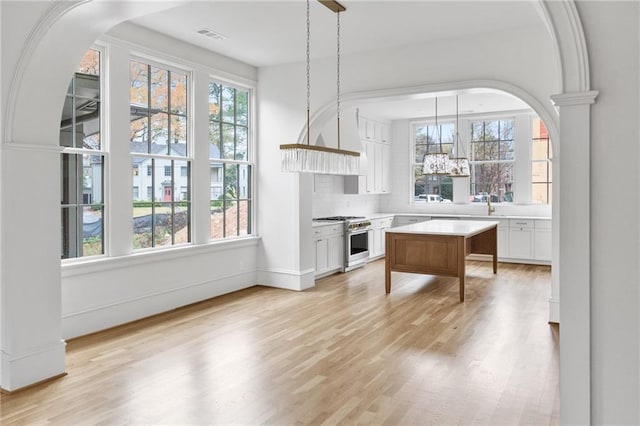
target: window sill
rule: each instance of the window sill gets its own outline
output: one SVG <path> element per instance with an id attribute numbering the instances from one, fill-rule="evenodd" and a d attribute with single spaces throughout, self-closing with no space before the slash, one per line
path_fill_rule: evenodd
<path id="1" fill-rule="evenodd" d="M 216 252 L 245 247 L 257 246 L 261 238 L 257 236 L 249 236 L 223 240 L 218 240 L 198 245 L 184 245 L 177 247 L 172 247 L 143 251 L 137 251 L 127 255 L 114 257 L 105 256 L 81 259 L 64 260 L 61 266 L 61 274 L 62 278 L 70 277 L 88 274 L 96 273 L 117 268 L 126 268 L 153 263 L 164 262 L 184 257 Z"/>

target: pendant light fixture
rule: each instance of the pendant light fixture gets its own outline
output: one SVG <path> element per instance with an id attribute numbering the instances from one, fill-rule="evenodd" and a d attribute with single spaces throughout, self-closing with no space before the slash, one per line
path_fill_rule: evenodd
<path id="1" fill-rule="evenodd" d="M 436 96 L 435 101 L 435 132 L 438 151 L 434 153 L 428 153 L 424 155 L 423 174 L 426 175 L 448 175 L 450 171 L 450 164 L 451 166 L 449 155 L 443 151 L 442 144 L 441 134 L 438 123 L 438 99 Z"/>
<path id="2" fill-rule="evenodd" d="M 456 124 L 455 145 L 455 149 L 452 153 L 449 177 L 469 177 L 470 175 L 469 159 L 465 156 L 464 147 L 459 144 L 459 112 L 458 95 L 456 95 Z"/>
<path id="3" fill-rule="evenodd" d="M 318 0 L 324 5 L 337 14 L 337 140 L 337 148 L 332 148 L 310 144 L 310 1 L 307 0 L 307 7 L 306 16 L 307 20 L 306 51 L 307 114 L 306 144 L 288 144 L 280 145 L 281 155 L 281 166 L 283 172 L 295 172 L 346 175 L 359 175 L 360 152 L 349 151 L 340 149 L 340 13 L 347 9 L 336 1 Z"/>

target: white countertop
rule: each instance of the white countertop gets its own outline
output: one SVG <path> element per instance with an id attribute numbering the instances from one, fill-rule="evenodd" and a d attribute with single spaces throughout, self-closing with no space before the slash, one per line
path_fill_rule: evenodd
<path id="1" fill-rule="evenodd" d="M 471 236 L 489 229 L 500 224 L 498 221 L 484 221 L 462 220 L 436 220 L 422 222 L 390 228 L 386 232 L 393 233 L 426 234 L 435 235 L 458 236 Z"/>

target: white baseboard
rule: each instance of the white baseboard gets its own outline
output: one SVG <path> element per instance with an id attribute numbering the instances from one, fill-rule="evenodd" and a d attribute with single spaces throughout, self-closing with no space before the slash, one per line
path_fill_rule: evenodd
<path id="1" fill-rule="evenodd" d="M 267 270 L 258 271 L 258 284 L 265 286 L 297 291 L 302 291 L 315 286 L 315 270 L 311 269 L 303 271 L 296 271 L 271 269 Z"/>
<path id="2" fill-rule="evenodd" d="M 235 275 L 224 277 L 217 280 L 190 284 L 180 287 L 121 301 L 108 305 L 93 307 L 80 312 L 69 313 L 62 316 L 62 323 L 63 337 L 67 339 L 84 335 L 116 326 L 164 312 L 183 306 L 254 286 L 256 285 L 256 272 L 246 272 Z"/>
<path id="3" fill-rule="evenodd" d="M 55 377 L 59 376 L 65 373 L 65 350 L 66 344 L 64 340 L 60 340 L 49 344 L 28 350 L 21 353 L 8 353 L 2 350 L 1 357 L 2 364 L 1 369 L 2 374 L 0 387 L 7 391 L 14 391 L 27 386 Z"/>

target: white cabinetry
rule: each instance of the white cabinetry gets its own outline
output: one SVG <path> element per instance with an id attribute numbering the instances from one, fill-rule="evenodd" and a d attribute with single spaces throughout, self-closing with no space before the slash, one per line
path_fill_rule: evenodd
<path id="1" fill-rule="evenodd" d="M 552 261 L 552 239 L 551 220 L 535 220 L 534 231 L 534 259 L 542 261 Z"/>
<path id="2" fill-rule="evenodd" d="M 534 220 L 520 219 L 509 219 L 509 258 L 516 259 L 534 259 Z"/>
<path id="3" fill-rule="evenodd" d="M 366 156 L 366 162 L 361 176 L 346 176 L 344 182 L 344 192 L 347 194 L 381 194 L 390 192 L 390 142 L 389 138 L 390 132 L 389 124 L 365 118 L 366 117 L 359 117 L 359 131 L 364 153 Z"/>
<path id="4" fill-rule="evenodd" d="M 394 226 L 400 226 L 405 225 L 422 222 L 426 221 L 431 220 L 431 217 L 422 215 L 418 216 L 396 215 L 394 221 Z"/>
<path id="5" fill-rule="evenodd" d="M 372 259 L 384 256 L 385 252 L 385 236 L 386 230 L 392 226 L 393 221 L 393 217 L 384 217 L 384 218 L 371 219 L 371 228 L 369 231 L 369 258 Z"/>
<path id="6" fill-rule="evenodd" d="M 315 226 L 313 229 L 315 240 L 316 277 L 327 275 L 334 272 L 342 270 L 344 266 L 344 229 L 342 223 L 335 223 L 319 226 Z"/>

